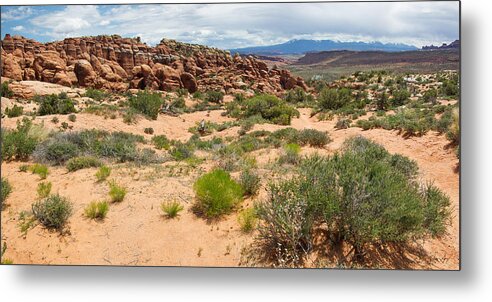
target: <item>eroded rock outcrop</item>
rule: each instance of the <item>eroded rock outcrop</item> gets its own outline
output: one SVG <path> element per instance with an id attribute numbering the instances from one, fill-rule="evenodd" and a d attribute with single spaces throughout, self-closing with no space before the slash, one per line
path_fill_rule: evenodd
<path id="1" fill-rule="evenodd" d="M 154 47 L 146 45 L 137 38 L 123 38 L 117 35 L 76 38 L 68 38 L 62 41 L 42 43 L 19 36 L 11 36 L 7 34 L 1 42 L 2 76 L 16 80 L 36 80 L 70 86 L 93 87 L 121 91 L 131 88 L 142 89 L 169 90 L 184 88 L 191 92 L 199 91 L 215 90 L 232 93 L 238 90 L 252 89 L 268 93 L 278 93 L 297 87 L 306 88 L 304 81 L 293 76 L 286 70 L 269 69 L 265 63 L 251 56 L 243 57 L 237 55 L 233 57 L 226 51 L 199 45 L 190 44 L 164 39 Z"/>

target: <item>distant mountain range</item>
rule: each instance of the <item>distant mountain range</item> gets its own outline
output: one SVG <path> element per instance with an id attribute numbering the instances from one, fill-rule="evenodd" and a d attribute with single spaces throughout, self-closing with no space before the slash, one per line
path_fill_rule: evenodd
<path id="1" fill-rule="evenodd" d="M 417 50 L 418 48 L 411 45 L 390 43 L 372 42 L 344 42 L 329 40 L 299 40 L 295 39 L 281 44 L 265 46 L 249 47 L 244 48 L 230 49 L 231 54 L 239 53 L 240 54 L 274 55 L 299 54 L 304 54 L 310 52 L 328 51 L 337 50 L 369 51 L 378 51 L 397 52 L 402 51 Z"/>
<path id="2" fill-rule="evenodd" d="M 432 45 L 428 46 L 423 46 L 422 49 L 424 50 L 428 50 L 447 49 L 459 49 L 460 47 L 460 42 L 459 40 L 455 40 L 449 44 L 444 43 L 440 46 L 436 46 Z"/>

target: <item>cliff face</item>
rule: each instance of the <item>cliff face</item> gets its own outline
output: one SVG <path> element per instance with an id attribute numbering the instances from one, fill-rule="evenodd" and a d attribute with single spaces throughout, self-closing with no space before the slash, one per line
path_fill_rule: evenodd
<path id="1" fill-rule="evenodd" d="M 156 47 L 151 47 L 133 38 L 123 38 L 117 35 L 74 38 L 68 38 L 61 41 L 42 43 L 19 36 L 11 36 L 7 34 L 1 42 L 2 76 L 16 80 L 36 80 L 70 86 L 92 87 L 118 91 L 123 91 L 129 88 L 164 90 L 168 91 L 185 87 L 189 92 L 213 90 L 220 90 L 227 93 L 234 93 L 247 88 L 269 93 L 278 93 L 297 86 L 307 89 L 301 78 L 295 78 L 286 70 L 269 69 L 265 63 L 250 57 L 231 56 L 228 52 L 204 46 L 183 43 L 164 39 Z"/>

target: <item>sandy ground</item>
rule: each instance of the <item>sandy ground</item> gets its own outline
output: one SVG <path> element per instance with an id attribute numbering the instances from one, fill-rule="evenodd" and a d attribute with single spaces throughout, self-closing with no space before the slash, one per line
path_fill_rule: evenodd
<path id="1" fill-rule="evenodd" d="M 210 223 L 192 213 L 190 209 L 194 201 L 192 186 L 194 179 L 204 170 L 212 166 L 209 161 L 197 169 L 174 167 L 178 163 L 168 163 L 142 169 L 125 164 L 114 166 L 111 178 L 128 187 L 128 193 L 123 202 L 111 205 L 107 218 L 99 223 L 83 217 L 83 208 L 92 201 L 107 199 L 108 186 L 95 181 L 95 169 L 87 169 L 69 173 L 63 168 L 51 167 L 47 181 L 53 182 L 53 190 L 70 199 L 74 205 L 74 213 L 69 220 L 68 233 L 62 236 L 55 232 L 50 232 L 38 225 L 23 235 L 18 227 L 18 216 L 21 211 L 30 209 L 32 203 L 36 198 L 36 187 L 40 181 L 38 176 L 17 171 L 21 162 L 2 163 L 2 176 L 8 178 L 14 189 L 7 201 L 9 207 L 2 212 L 2 242 L 7 242 L 8 248 L 5 257 L 12 259 L 14 263 L 130 265 L 203 266 L 238 266 L 241 256 L 241 251 L 252 242 L 254 234 L 244 234 L 240 231 L 236 213 L 226 216 L 223 220 Z M 337 150 L 345 139 L 353 135 L 362 135 L 383 145 L 390 153 L 399 153 L 417 161 L 421 171 L 421 179 L 432 181 L 450 197 L 452 205 L 452 221 L 444 238 L 426 240 L 424 244 L 425 250 L 435 260 L 431 263 L 415 263 L 410 267 L 432 269 L 459 269 L 459 176 L 457 169 L 459 162 L 444 136 L 431 132 L 421 137 L 404 138 L 395 131 L 376 129 L 364 131 L 358 127 L 335 131 L 336 118 L 332 121 L 320 121 L 309 117 L 310 109 L 301 109 L 301 118 L 292 120 L 292 127 L 299 129 L 310 128 L 328 131 L 333 141 L 323 149 L 303 148 L 303 154 L 314 152 L 329 154 Z M 119 118 L 113 120 L 90 114 L 78 114 L 75 124 L 67 121 L 67 116 L 58 116 L 61 122 L 66 121 L 76 130 L 97 128 L 112 131 L 124 131 L 151 137 L 143 133 L 144 128 L 153 127 L 156 135 L 163 134 L 173 139 L 187 140 L 191 135 L 187 130 L 203 119 L 221 123 L 230 119 L 220 115 L 222 111 L 188 113 L 177 117 L 162 115 L 155 121 L 142 119 L 135 125 L 127 125 Z M 161 215 L 160 202 L 176 200 L 184 205 L 185 209 L 177 219 L 168 220 Z M 271 160 L 272 152 L 260 151 L 256 156 L 260 167 Z M 43 121 L 47 128 L 56 128 L 50 117 L 36 117 L 35 123 Z M 255 125 L 254 129 L 276 130 L 283 126 L 265 124 Z M 222 136 L 236 135 L 238 126 L 214 134 Z M 2 119 L 2 127 L 14 127 L 17 118 Z M 245 200 L 242 207 L 251 206 L 252 200 Z M 267 192 L 262 189 L 259 198 L 263 198 Z"/>

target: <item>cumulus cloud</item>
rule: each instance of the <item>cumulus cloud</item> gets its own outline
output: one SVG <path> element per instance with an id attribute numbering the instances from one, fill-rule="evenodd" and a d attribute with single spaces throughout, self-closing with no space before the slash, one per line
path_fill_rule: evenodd
<path id="1" fill-rule="evenodd" d="M 21 25 L 16 26 L 12 27 L 12 30 L 15 31 L 20 31 L 24 30 L 24 27 Z"/>
<path id="2" fill-rule="evenodd" d="M 2 22 L 6 21 L 15 20 L 19 20 L 24 19 L 32 15 L 33 11 L 31 7 L 27 6 L 23 6 L 10 8 L 3 6 L 1 10 L 1 16 Z"/>
<path id="3" fill-rule="evenodd" d="M 161 5 L 65 6 L 58 10 L 38 13 L 30 22 L 34 29 L 46 31 L 46 35 L 54 39 L 80 35 L 117 34 L 124 36 L 140 36 L 142 40 L 150 44 L 158 43 L 162 38 L 171 38 L 186 42 L 205 44 L 222 48 L 229 48 L 280 43 L 293 39 L 332 39 L 346 41 L 375 41 L 412 44 L 418 46 L 452 41 L 458 37 L 459 25 L 458 2 L 430 2 L 317 3 L 213 4 Z"/>

